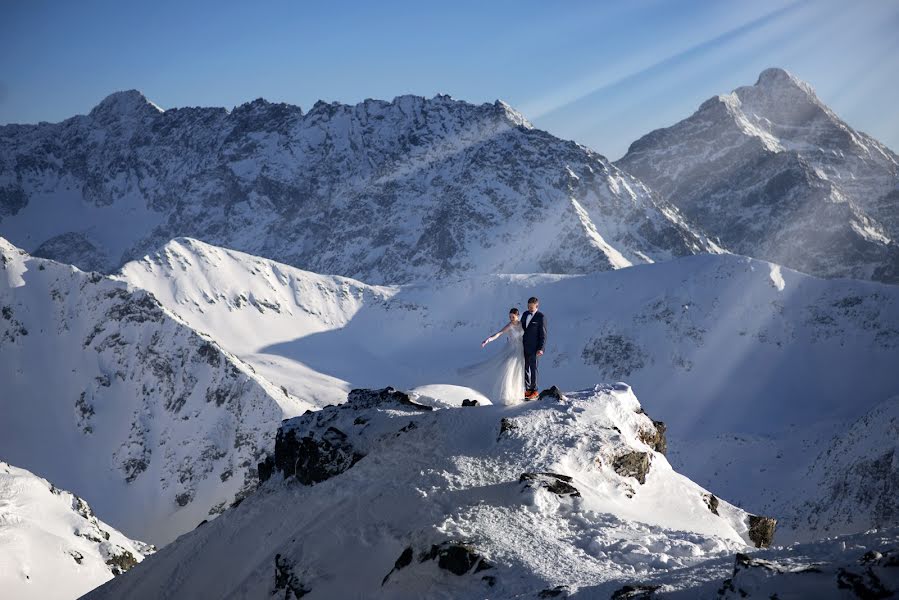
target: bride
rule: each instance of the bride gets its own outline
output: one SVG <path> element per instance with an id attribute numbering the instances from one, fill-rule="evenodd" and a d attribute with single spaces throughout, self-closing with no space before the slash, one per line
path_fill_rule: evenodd
<path id="1" fill-rule="evenodd" d="M 515 404 L 523 401 L 524 393 L 524 360 L 522 338 L 524 332 L 519 319 L 519 310 L 513 307 L 509 313 L 509 322 L 499 331 L 485 339 L 481 344 L 481 348 L 503 336 L 507 339 L 500 352 L 483 362 L 468 366 L 459 370 L 460 374 L 469 379 L 473 387 L 485 393 L 491 401 L 497 404 Z"/>

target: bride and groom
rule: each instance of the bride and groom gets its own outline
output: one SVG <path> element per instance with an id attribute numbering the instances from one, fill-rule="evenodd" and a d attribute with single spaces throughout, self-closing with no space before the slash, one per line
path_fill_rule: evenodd
<path id="1" fill-rule="evenodd" d="M 504 335 L 507 343 L 501 352 L 484 362 L 462 369 L 463 374 L 475 378 L 484 379 L 490 392 L 489 398 L 493 403 L 512 404 L 537 398 L 537 359 L 544 354 L 547 332 L 545 316 L 539 310 L 539 300 L 532 296 L 527 303 L 528 309 L 520 317 L 518 308 L 512 308 L 509 313 L 509 322 L 499 331 L 485 339 L 481 344 L 482 348 Z"/>

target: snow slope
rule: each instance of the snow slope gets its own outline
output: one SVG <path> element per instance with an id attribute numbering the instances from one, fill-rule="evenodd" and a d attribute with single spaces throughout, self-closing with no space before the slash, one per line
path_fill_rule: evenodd
<path id="1" fill-rule="evenodd" d="M 657 430 L 627 385 L 600 386 L 559 399 L 550 398 L 518 406 L 430 409 L 389 391 L 352 393 L 348 403 L 284 422 L 279 432 L 275 474 L 237 508 L 169 545 L 135 571 L 91 593 L 88 598 L 268 597 L 349 598 L 525 598 L 563 586 L 573 593 L 585 586 L 601 586 L 611 592 L 626 582 L 752 548 L 747 513 L 722 501 L 712 513 L 706 491 L 673 470 L 664 457 L 644 441 Z M 635 459 L 645 460 L 642 472 L 628 471 Z M 318 483 L 303 485 L 309 476 Z M 353 454 L 354 463 L 341 462 Z"/>
<path id="2" fill-rule="evenodd" d="M 50 600 L 76 598 L 113 577 L 126 571 L 156 550 L 150 545 L 130 539 L 97 518 L 84 500 L 51 484 L 28 471 L 0 461 L 0 589 L 5 599 L 40 598 Z"/>
<path id="3" fill-rule="evenodd" d="M 296 415 L 313 406 L 288 395 L 254 373 L 252 368 L 222 349 L 214 340 L 196 333 L 143 290 L 132 290 L 124 283 L 47 260 L 32 258 L 0 237 L 0 447 L 2 458 L 32 471 L 85 498 L 104 519 L 134 537 L 162 545 L 218 512 L 255 486 L 255 466 L 259 456 L 271 447 L 274 426 L 285 416 Z"/>
<path id="4" fill-rule="evenodd" d="M 870 282 L 816 279 L 769 263 L 732 255 L 706 255 L 585 276 L 497 275 L 437 283 L 382 287 L 317 275 L 192 240 L 174 240 L 160 252 L 124 266 L 122 277 L 153 292 L 168 308 L 304 400 L 317 404 L 341 402 L 350 388 L 395 385 L 407 389 L 438 383 L 478 387 L 457 374 L 457 368 L 481 360 L 495 348 L 480 349 L 479 341 L 503 325 L 510 305 L 521 307 L 530 295 L 538 295 L 549 326 L 548 353 L 540 362 L 540 386 L 584 387 L 594 380 L 627 380 L 643 397 L 648 411 L 672 426 L 671 457 L 679 470 L 747 509 L 781 515 L 791 513 L 794 501 L 780 497 L 850 423 L 899 391 L 894 365 L 899 361 L 899 288 Z M 875 503 L 859 507 L 860 515 L 871 514 Z M 871 441 L 889 448 L 888 436 Z M 799 538 L 812 533 L 805 528 L 796 534 Z M 894 516 L 879 523 L 896 523 Z"/>
<path id="5" fill-rule="evenodd" d="M 869 136 L 850 127 L 817 98 L 811 86 L 780 68 L 763 70 L 755 84 L 706 100 L 692 116 L 667 128 L 656 130 L 635 141 L 617 165 L 643 180 L 729 250 L 778 263 L 808 273 L 828 277 L 851 277 L 899 283 L 899 156 Z"/>
<path id="6" fill-rule="evenodd" d="M 717 249 L 687 224 L 675 208 L 594 151 L 536 129 L 504 102 L 475 105 L 445 97 L 400 96 L 391 101 L 368 100 L 353 106 L 318 102 L 305 114 L 299 107 L 257 100 L 235 108 L 185 108 L 162 111 L 134 90 L 112 94 L 89 113 L 55 124 L 0 126 L 0 234 L 31 253 L 97 270 L 113 270 L 178 236 L 189 236 L 320 272 L 352 276 L 374 283 L 393 283 L 465 274 L 531 270 L 572 273 L 604 270 Z"/>

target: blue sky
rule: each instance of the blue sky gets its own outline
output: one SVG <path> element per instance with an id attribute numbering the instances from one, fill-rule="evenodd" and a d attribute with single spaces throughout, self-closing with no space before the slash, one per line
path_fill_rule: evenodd
<path id="1" fill-rule="evenodd" d="M 688 116 L 708 97 L 754 83 L 761 69 L 780 65 L 813 85 L 821 98 L 852 126 L 899 151 L 899 0 L 821 0 L 732 2 L 637 0 L 618 2 L 329 2 L 128 2 L 5 0 L 0 5 L 0 123 L 53 122 L 88 111 L 111 91 L 136 88 L 162 107 L 237 105 L 258 97 L 310 107 L 317 99 L 354 103 L 369 97 L 389 99 L 406 92 L 430 97 L 440 92 L 477 103 L 501 98 L 517 108 L 538 127 L 585 144 L 616 160 L 635 138 Z"/>

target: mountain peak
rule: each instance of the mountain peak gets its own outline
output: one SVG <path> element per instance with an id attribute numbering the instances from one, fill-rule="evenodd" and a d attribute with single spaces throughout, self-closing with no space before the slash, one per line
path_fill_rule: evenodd
<path id="1" fill-rule="evenodd" d="M 766 69 L 761 72 L 756 82 L 753 86 L 746 86 L 735 90 L 738 92 L 742 90 L 751 89 L 756 92 L 762 91 L 770 95 L 782 95 L 783 93 L 794 94 L 798 92 L 807 97 L 814 102 L 818 103 L 814 89 L 808 84 L 784 69 L 777 67 L 772 67 Z"/>
<path id="2" fill-rule="evenodd" d="M 90 111 L 90 116 L 96 118 L 122 117 L 130 115 L 153 115 L 163 113 L 163 109 L 149 100 L 138 90 L 132 89 L 111 93 Z"/>

